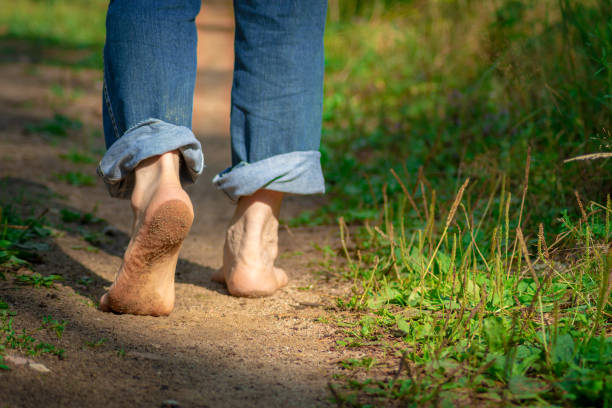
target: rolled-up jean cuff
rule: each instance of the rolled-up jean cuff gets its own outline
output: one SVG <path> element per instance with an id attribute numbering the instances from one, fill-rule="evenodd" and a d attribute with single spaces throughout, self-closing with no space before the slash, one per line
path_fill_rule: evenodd
<path id="1" fill-rule="evenodd" d="M 140 162 L 148 158 L 160 155 L 177 149 L 182 155 L 180 175 L 182 183 L 194 183 L 204 168 L 204 159 L 200 142 L 195 137 L 192 131 L 187 127 L 175 125 L 156 119 L 150 118 L 132 127 L 111 145 L 98 165 L 97 172 L 103 179 L 107 186 L 111 196 L 121 198 L 130 198 L 135 183 L 134 170 Z"/>
<path id="2" fill-rule="evenodd" d="M 320 151 L 297 151 L 289 153 L 277 155 L 252 163 L 242 162 L 233 167 L 227 169 L 215 176 L 213 183 L 227 194 L 230 199 L 237 201 L 239 197 L 251 195 L 260 189 L 267 189 L 281 192 L 297 194 L 316 194 L 325 192 L 325 187 L 323 175 L 320 163 Z"/>

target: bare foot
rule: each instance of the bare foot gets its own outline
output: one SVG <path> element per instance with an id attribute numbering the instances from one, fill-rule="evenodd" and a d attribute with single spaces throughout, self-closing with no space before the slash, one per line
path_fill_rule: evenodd
<path id="1" fill-rule="evenodd" d="M 225 283 L 231 295 L 244 297 L 258 297 L 270 295 L 288 283 L 288 276 L 282 269 L 274 267 L 274 262 L 278 254 L 278 219 L 283 193 L 269 190 L 260 190 L 251 196 L 241 197 L 239 201 L 234 215 L 227 230 L 224 250 L 223 267 L 211 276 L 214 281 Z"/>
<path id="2" fill-rule="evenodd" d="M 100 300 L 100 310 L 110 312 L 157 316 L 168 315 L 174 307 L 174 276 L 180 248 L 193 222 L 193 209 L 190 199 L 181 186 L 179 178 L 179 153 L 171 152 L 143 161 L 135 170 L 135 185 L 131 202 L 134 213 L 134 221 L 131 238 L 121 267 L 110 289 Z"/>

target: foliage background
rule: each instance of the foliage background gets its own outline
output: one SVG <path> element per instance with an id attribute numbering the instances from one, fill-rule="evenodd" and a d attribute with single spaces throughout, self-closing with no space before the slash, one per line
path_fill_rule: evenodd
<path id="1" fill-rule="evenodd" d="M 611 214 L 612 170 L 610 158 L 564 162 L 579 155 L 612 152 L 612 1 L 605 0 L 330 0 L 326 36 L 326 67 L 322 159 L 329 194 L 325 205 L 289 221 L 289 225 L 340 224 L 340 248 L 324 248 L 323 273 L 353 280 L 353 294 L 336 300 L 335 311 L 326 323 L 338 325 L 346 336 L 336 346 L 361 348 L 366 358 L 340 362 L 347 371 L 330 385 L 333 400 L 341 406 L 397 405 L 402 406 L 610 406 L 612 402 Z M 35 51 L 37 62 L 100 70 L 107 0 L 20 0 L 0 9 L 0 57 L 6 63 L 25 47 Z M 0 248 L 8 262 L 21 262 L 15 244 L 24 245 L 4 231 Z M 59 116 L 45 126 L 60 130 L 78 123 Z M 396 374 L 389 378 L 383 371 L 389 360 L 400 361 Z"/>

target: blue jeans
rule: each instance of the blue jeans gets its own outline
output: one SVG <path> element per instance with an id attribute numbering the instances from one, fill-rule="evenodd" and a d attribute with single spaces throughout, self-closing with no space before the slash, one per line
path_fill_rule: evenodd
<path id="1" fill-rule="evenodd" d="M 287 193 L 308 194 L 324 192 L 324 182 L 320 164 L 319 148 L 322 111 L 324 59 L 323 52 L 323 37 L 327 0 L 235 0 L 235 57 L 231 109 L 231 134 L 232 166 L 217 175 L 212 181 L 234 200 L 263 188 Z M 103 120 L 107 151 L 97 168 L 113 196 L 129 198 L 134 185 L 134 169 L 142 160 L 174 150 L 181 151 L 181 181 L 194 182 L 203 171 L 204 161 L 201 145 L 191 130 L 191 119 L 196 70 L 196 54 L 197 34 L 195 18 L 200 9 L 200 0 L 111 0 L 107 13 L 104 55 Z"/>

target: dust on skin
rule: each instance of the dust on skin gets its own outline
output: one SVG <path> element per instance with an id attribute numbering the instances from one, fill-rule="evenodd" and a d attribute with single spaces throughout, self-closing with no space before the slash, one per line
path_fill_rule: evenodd
<path id="1" fill-rule="evenodd" d="M 122 267 L 109 291 L 102 299 L 100 305 L 101 310 L 108 312 L 127 313 L 141 315 L 151 315 L 156 316 L 167 315 L 172 311 L 174 304 L 174 276 L 176 260 L 183 242 L 188 233 L 193 221 L 193 213 L 184 201 L 177 200 L 171 200 L 160 205 L 154 212 L 150 220 L 145 219 L 127 248 Z"/>

